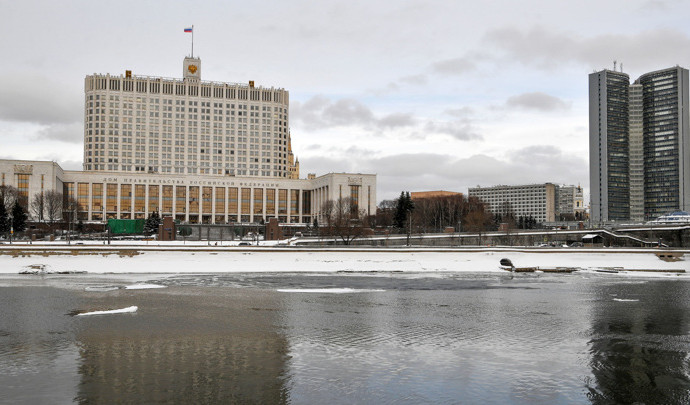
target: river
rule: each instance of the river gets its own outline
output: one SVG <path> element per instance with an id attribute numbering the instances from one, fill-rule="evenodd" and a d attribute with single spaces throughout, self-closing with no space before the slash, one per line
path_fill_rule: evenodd
<path id="1" fill-rule="evenodd" d="M 280 403 L 303 404 L 401 403 L 602 404 L 618 403 L 673 404 L 690 403 L 690 282 L 682 279 L 635 279 L 606 274 L 384 273 L 290 274 L 136 275 L 137 280 L 160 284 L 167 288 L 142 290 L 110 289 L 132 283 L 129 275 L 1 276 L 0 284 L 0 403 Z M 137 305 L 136 313 L 73 317 L 79 312 L 122 308 Z"/>

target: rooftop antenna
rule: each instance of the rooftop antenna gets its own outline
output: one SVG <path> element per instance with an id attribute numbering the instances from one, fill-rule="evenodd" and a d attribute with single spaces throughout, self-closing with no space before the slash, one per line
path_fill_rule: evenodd
<path id="1" fill-rule="evenodd" d="M 613 62 L 613 70 L 615 73 L 616 69 L 617 62 L 615 59 Z"/>
<path id="2" fill-rule="evenodd" d="M 623 70 L 623 64 L 621 61 L 620 66 L 620 71 L 622 74 Z"/>

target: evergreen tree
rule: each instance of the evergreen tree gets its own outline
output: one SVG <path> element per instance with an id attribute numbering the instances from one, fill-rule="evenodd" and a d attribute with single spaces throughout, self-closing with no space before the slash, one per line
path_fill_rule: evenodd
<path id="1" fill-rule="evenodd" d="M 10 223 L 8 214 L 5 206 L 1 200 L 0 203 L 0 234 L 4 234 L 9 233 L 10 229 Z"/>
<path id="2" fill-rule="evenodd" d="M 411 199 L 409 192 L 401 192 L 400 197 L 396 201 L 395 213 L 394 214 L 393 221 L 396 227 L 403 229 L 406 227 L 406 222 L 409 216 L 414 209 L 414 204 Z"/>
<path id="3" fill-rule="evenodd" d="M 153 211 L 146 220 L 144 227 L 144 233 L 150 235 L 154 234 L 158 232 L 159 226 L 161 223 L 161 219 L 157 211 Z"/>
<path id="4" fill-rule="evenodd" d="M 12 225 L 14 232 L 22 232 L 26 229 L 26 225 L 27 215 L 24 209 L 21 204 L 17 201 L 14 205 L 12 212 Z"/>

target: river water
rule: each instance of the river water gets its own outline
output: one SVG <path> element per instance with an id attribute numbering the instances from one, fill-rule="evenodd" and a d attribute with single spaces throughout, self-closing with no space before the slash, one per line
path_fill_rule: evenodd
<path id="1" fill-rule="evenodd" d="M 167 286 L 163 289 L 132 290 L 104 288 L 128 284 L 127 276 L 3 276 L 0 280 L 0 403 L 59 403 L 284 403 L 299 404 L 408 403 L 593 404 L 630 403 L 661 404 L 690 403 L 690 282 L 680 279 L 628 279 L 613 275 L 481 274 L 342 273 L 338 274 L 227 274 L 150 277 L 150 282 Z M 137 313 L 96 316 L 72 316 L 79 312 L 120 308 L 137 305 Z"/>

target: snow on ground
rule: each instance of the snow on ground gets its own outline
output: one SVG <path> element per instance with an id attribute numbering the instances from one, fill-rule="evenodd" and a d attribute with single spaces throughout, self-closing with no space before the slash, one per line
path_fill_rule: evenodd
<path id="1" fill-rule="evenodd" d="M 656 256 L 659 250 L 651 249 L 560 249 L 546 250 L 503 248 L 447 249 L 420 248 L 414 249 L 387 248 L 327 249 L 303 249 L 266 247 L 230 248 L 175 247 L 150 249 L 142 245 L 124 247 L 85 246 L 76 248 L 25 245 L 23 250 L 8 252 L 9 246 L 3 245 L 0 249 L 0 274 L 14 274 L 43 265 L 48 273 L 83 271 L 96 274 L 169 273 L 275 272 L 504 272 L 499 267 L 500 258 L 509 258 L 516 267 L 538 267 L 542 268 L 575 267 L 583 269 L 610 268 L 622 268 L 626 270 L 685 270 L 690 272 L 690 263 L 685 260 L 670 262 L 663 261 Z"/>
<path id="2" fill-rule="evenodd" d="M 103 315 L 112 314 L 130 313 L 133 313 L 137 311 L 139 307 L 135 306 L 130 306 L 130 307 L 119 309 L 114 310 L 96 311 L 81 313 L 80 313 L 75 316 Z"/>

